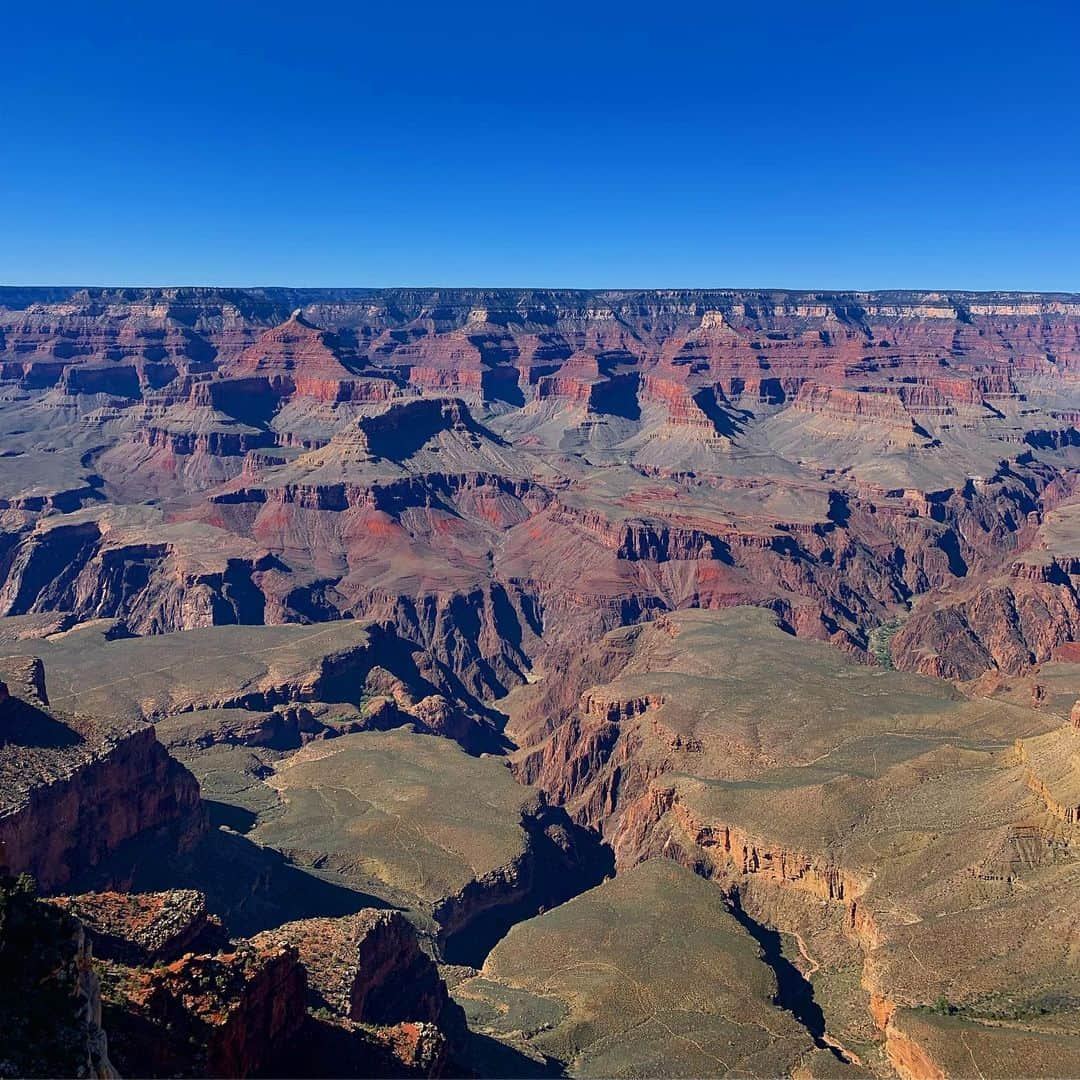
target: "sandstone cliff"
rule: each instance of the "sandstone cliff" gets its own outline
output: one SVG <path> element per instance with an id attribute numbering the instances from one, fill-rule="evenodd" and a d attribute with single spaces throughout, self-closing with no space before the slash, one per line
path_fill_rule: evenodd
<path id="1" fill-rule="evenodd" d="M 39 698 L 8 696 L 0 701 L 0 791 L 4 801 L 0 816 L 0 860 L 10 873 L 31 875 L 43 890 L 55 891 L 117 851 L 128 841 L 154 836 L 157 842 L 174 849 L 190 846 L 206 827 L 196 779 L 164 750 L 150 725 L 99 721 L 80 716 L 52 714 Z M 0 664 L 0 670 L 25 665 L 22 659 Z"/>
<path id="2" fill-rule="evenodd" d="M 189 955 L 162 967 L 139 969 L 110 964 L 104 967 L 105 1005 L 102 1022 L 110 1033 L 116 1065 L 122 1074 L 149 1076 L 216 1076 L 245 1077 L 267 1070 L 304 1024 L 304 975 L 295 951 L 287 948 L 259 948 L 241 942 L 229 951 L 210 955 Z"/>

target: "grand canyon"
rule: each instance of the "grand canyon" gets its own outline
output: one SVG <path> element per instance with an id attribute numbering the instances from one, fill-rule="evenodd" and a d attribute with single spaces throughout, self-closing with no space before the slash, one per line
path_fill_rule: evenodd
<path id="1" fill-rule="evenodd" d="M 0 1076 L 898 1077 L 1080 1076 L 1080 295 L 1039 293 L 3 287 L 0 302 Z"/>

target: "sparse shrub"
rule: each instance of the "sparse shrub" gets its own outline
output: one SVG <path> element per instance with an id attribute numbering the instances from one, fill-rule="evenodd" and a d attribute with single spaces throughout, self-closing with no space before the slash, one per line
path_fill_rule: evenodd
<path id="1" fill-rule="evenodd" d="M 902 618 L 895 618 L 874 628 L 868 635 L 868 650 L 879 665 L 890 670 L 894 668 L 891 652 L 891 641 L 902 625 Z"/>

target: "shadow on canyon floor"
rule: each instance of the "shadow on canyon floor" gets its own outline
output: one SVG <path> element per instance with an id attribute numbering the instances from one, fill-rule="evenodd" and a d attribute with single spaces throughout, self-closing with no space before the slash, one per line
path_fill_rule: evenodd
<path id="1" fill-rule="evenodd" d="M 50 749 L 61 749 L 85 743 L 85 737 L 33 704 L 16 698 L 9 698 L 0 705 L 0 713 L 3 723 L 3 738 L 6 742 L 27 748 Z"/>
<path id="2" fill-rule="evenodd" d="M 211 828 L 193 849 L 182 854 L 162 854 L 162 846 L 156 839 L 126 844 L 86 878 L 73 884 L 71 891 L 92 890 L 117 886 L 130 891 L 153 891 L 183 888 L 198 889 L 206 894 L 209 910 L 222 918 L 230 935 L 248 936 L 295 919 L 344 916 L 366 908 L 389 908 L 386 900 L 324 879 L 289 863 L 281 853 L 253 842 L 229 828 Z"/>
<path id="3" fill-rule="evenodd" d="M 530 1078 L 553 1078 L 568 1076 L 565 1065 L 556 1059 L 549 1057 L 539 1061 L 490 1036 L 469 1030 L 467 1038 L 466 1057 L 470 1067 L 478 1076 L 505 1077 L 526 1080 Z"/>
<path id="4" fill-rule="evenodd" d="M 548 807 L 542 819 L 526 819 L 523 824 L 530 837 L 530 844 L 534 858 L 532 887 L 516 902 L 483 909 L 457 931 L 447 936 L 443 943 L 443 955 L 446 962 L 480 968 L 491 951 L 516 924 L 566 902 L 600 884 L 615 873 L 614 852 L 594 831 L 573 823 L 562 808 Z M 567 849 L 575 851 L 576 858 L 567 860 Z"/>
<path id="5" fill-rule="evenodd" d="M 758 944 L 762 951 L 764 961 L 775 973 L 778 988 L 775 1003 L 792 1014 L 808 1031 L 816 1046 L 829 1051 L 841 1061 L 847 1062 L 848 1058 L 825 1038 L 826 1026 L 823 1010 L 816 1001 L 813 985 L 784 954 L 781 936 L 778 931 L 751 918 L 743 908 L 737 892 L 732 899 L 731 911 L 734 917 Z"/>

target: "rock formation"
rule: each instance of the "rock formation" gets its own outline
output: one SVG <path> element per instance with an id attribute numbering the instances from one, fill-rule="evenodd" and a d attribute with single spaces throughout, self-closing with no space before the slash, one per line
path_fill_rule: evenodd
<path id="1" fill-rule="evenodd" d="M 304 974 L 294 951 L 283 947 L 260 949 L 240 942 L 226 952 L 198 956 L 189 954 L 163 967 L 145 969 L 106 964 L 104 975 L 106 1002 L 102 1020 L 111 1037 L 116 1064 L 122 1074 L 153 1076 L 250 1076 L 270 1068 L 304 1024 Z"/>
<path id="2" fill-rule="evenodd" d="M 194 890 L 175 890 L 170 892 L 144 894 L 134 893 L 100 892 L 51 898 L 50 903 L 78 919 L 90 937 L 95 957 L 131 966 L 149 966 L 176 961 L 188 953 L 209 951 L 226 943 L 220 921 L 208 913 L 205 896 Z"/>
<path id="3" fill-rule="evenodd" d="M 11 975 L 3 987 L 5 1006 L 17 1022 L 4 1030 L 2 1061 L 20 1075 L 104 1076 L 222 1076 L 281 1075 L 436 1076 L 446 1066 L 451 1045 L 460 1045 L 465 1025 L 432 961 L 421 951 L 414 928 L 397 912 L 365 911 L 340 919 L 318 919 L 289 924 L 250 939 L 228 939 L 206 910 L 205 896 L 191 890 L 148 894 L 87 894 L 36 902 L 28 887 L 6 878 L 0 927 L 0 953 Z"/>
<path id="4" fill-rule="evenodd" d="M 23 953 L 31 1039 L 0 1055 L 0 1072 L 84 1075 L 512 1075 L 664 1072 L 898 1076 L 1058 1074 L 1079 1068 L 1072 916 L 1080 810 L 1080 298 L 1070 295 L 891 292 L 0 288 L 0 865 L 35 876 L 47 901 L 11 900 L 42 940 Z"/>
<path id="5" fill-rule="evenodd" d="M 281 941 L 295 947 L 308 976 L 309 1003 L 313 1009 L 326 1009 L 348 1019 L 381 1026 L 410 1021 L 437 1023 L 450 1001 L 433 961 L 421 951 L 413 926 L 398 912 L 369 909 L 340 919 L 310 919 L 283 925 L 256 938 L 255 942 Z"/>
<path id="6" fill-rule="evenodd" d="M 512 762 L 520 777 L 541 786 L 612 844 L 620 875 L 644 860 L 671 859 L 711 880 L 746 919 L 791 933 L 824 986 L 845 967 L 861 967 L 861 987 L 844 1005 L 832 1000 L 823 1020 L 827 1034 L 852 1062 L 880 1052 L 903 1077 L 955 1073 L 943 1043 L 924 1045 L 920 1017 L 947 1002 L 946 1018 L 1009 1072 L 1027 1068 L 1021 1046 L 983 1031 L 1000 1019 L 1044 1016 L 1068 1059 L 1080 1050 L 1080 1030 L 1058 1025 L 1063 1014 L 1049 999 L 1072 984 L 1073 966 L 1065 956 L 1068 919 L 1052 898 L 1075 873 L 1075 826 L 1080 804 L 1080 752 L 1072 725 L 1043 711 L 1057 702 L 1048 689 L 1040 712 L 1009 703 L 967 698 L 932 680 L 860 667 L 822 644 L 787 642 L 759 611 L 687 612 L 609 634 L 572 672 L 576 682 L 546 690 L 539 684 L 517 703 L 509 731 L 521 745 Z M 1001 740 L 1019 729 L 1033 731 L 1012 750 Z M 1038 1068 L 1052 1071 L 1046 1048 Z M 883 1043 L 877 1051 L 871 1018 Z M 1031 922 L 1031 903 L 1043 914 Z"/>
<path id="7" fill-rule="evenodd" d="M 72 290 L 67 294 L 19 289 L 0 293 L 0 374 L 18 393 L 0 412 L 11 417 L 10 479 L 0 466 L 0 502 L 9 507 L 0 609 L 10 615 L 61 610 L 81 618 L 120 618 L 131 633 L 158 633 L 225 623 L 316 621 L 347 615 L 387 619 L 483 693 L 505 691 L 548 649 L 565 647 L 661 609 L 755 603 L 772 607 L 797 631 L 865 653 L 869 633 L 918 596 L 941 593 L 897 639 L 896 664 L 966 679 L 992 666 L 1019 672 L 1074 632 L 1075 600 L 1057 577 L 1018 586 L 1009 563 L 1031 545 L 1039 521 L 1073 489 L 1080 310 L 1075 297 L 1001 294 L 841 294 L 738 292 L 587 293 L 528 291 Z M 132 504 L 156 497 L 165 519 L 136 527 L 103 520 L 95 508 L 101 490 Z M 28 435 L 46 421 L 83 455 L 65 471 Z M 1038 634 L 1030 624 L 1044 609 L 1054 629 Z M 459 608 L 478 604 L 483 616 L 469 627 Z"/>
<path id="8" fill-rule="evenodd" d="M 4 877 L 0 882 L 0 1012 L 5 1019 L 0 1029 L 0 1069 L 8 1076 L 114 1077 L 118 1075 L 109 1056 L 106 1036 L 102 1028 L 101 987 L 92 963 L 92 953 L 80 922 L 57 909 L 35 901 L 29 880 Z"/>
<path id="9" fill-rule="evenodd" d="M 179 850 L 192 845 L 206 827 L 196 779 L 164 750 L 150 725 L 95 720 L 83 716 L 46 711 L 40 660 L 17 658 L 11 661 L 0 660 L 0 668 L 8 677 L 9 696 L 0 705 L 3 740 L 0 746 L 0 861 L 9 874 L 30 874 L 43 890 L 55 891 L 133 841 L 153 836 L 156 843 Z M 21 673 L 25 696 L 19 697 L 12 671 Z"/>

